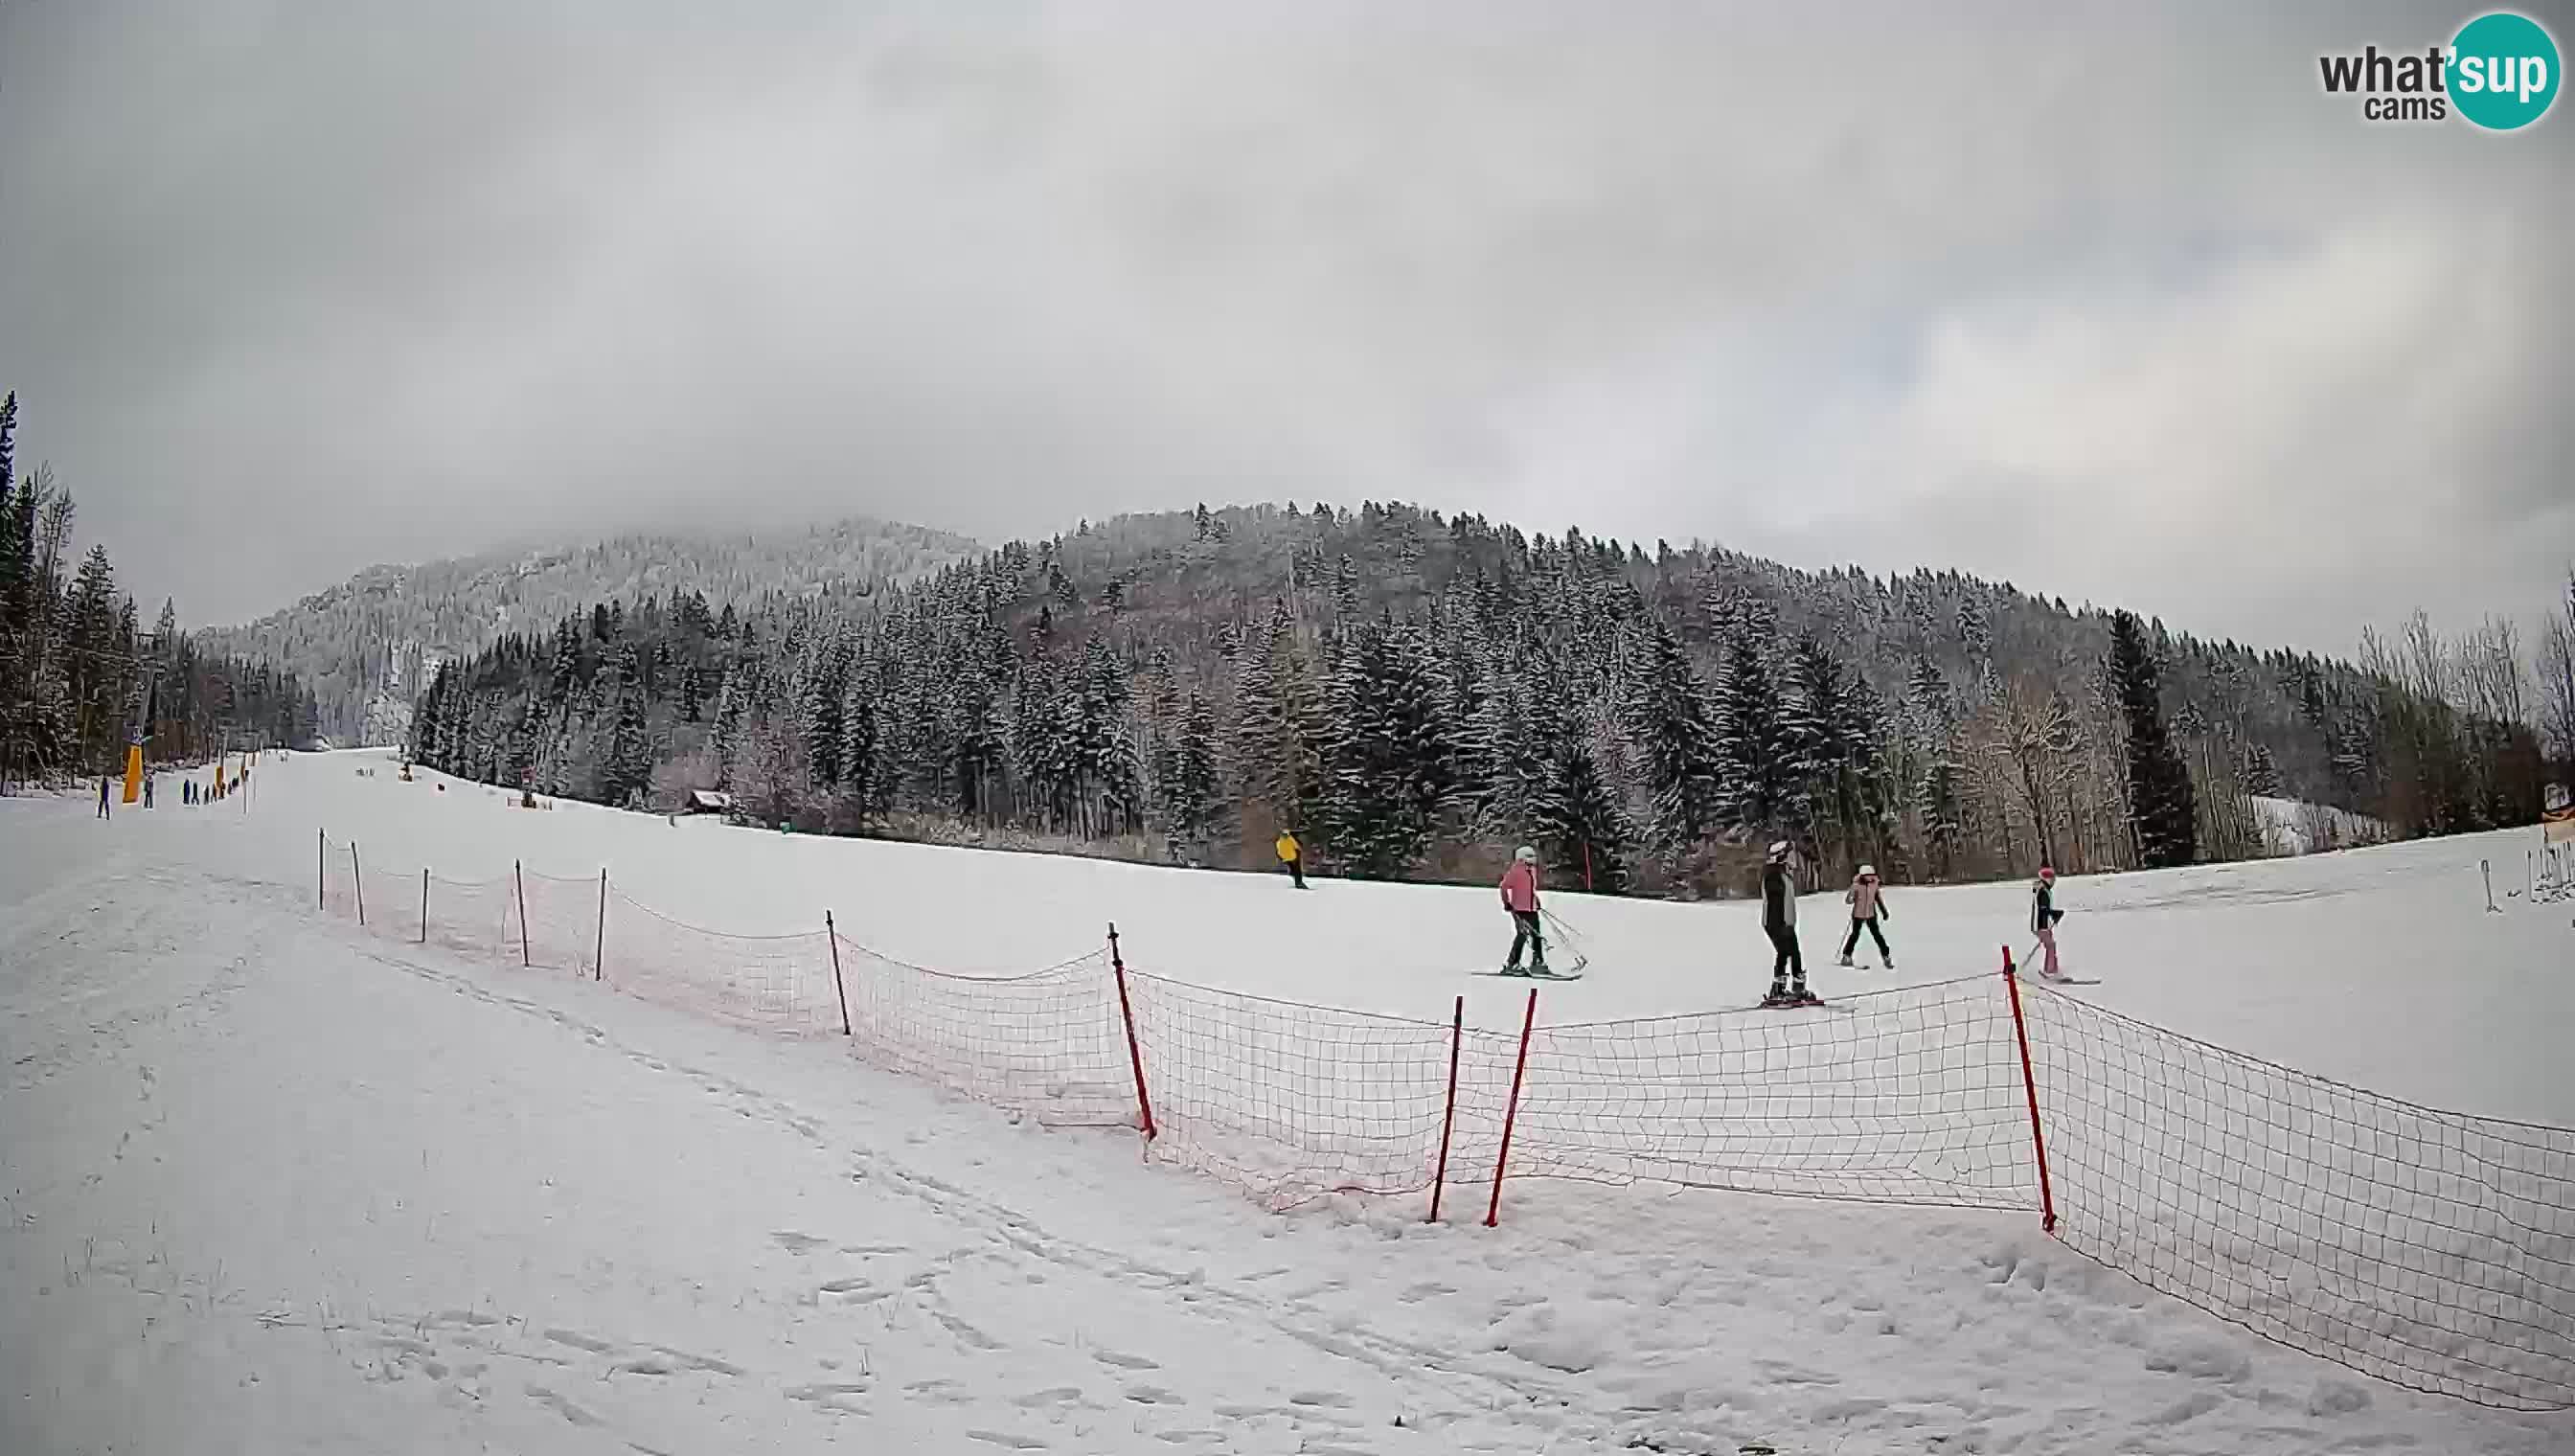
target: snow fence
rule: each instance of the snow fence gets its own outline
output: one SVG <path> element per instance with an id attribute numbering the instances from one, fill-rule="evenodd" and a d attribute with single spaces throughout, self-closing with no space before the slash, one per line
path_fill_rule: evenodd
<path id="1" fill-rule="evenodd" d="M 1117 943 L 1007 978 L 949 973 L 871 950 L 829 921 L 809 933 L 753 937 L 686 924 L 626 897 L 605 874 L 559 877 L 517 866 L 505 877 L 469 883 L 363 862 L 358 847 L 318 836 L 316 904 L 385 938 L 602 982 L 638 996 L 769 1033 L 843 1038 L 868 1061 L 1053 1125 L 1141 1128 L 1150 1156 L 1219 1177 L 1282 1210 L 1333 1194 L 1425 1197 L 1431 1218 L 1472 1187 L 1486 1223 L 1498 1217 L 1503 1175 L 1706 1187 L 1867 1202 L 2033 1210 L 2074 1251 L 2273 1340 L 2397 1384 L 2511 1410 L 2575 1407 L 2575 1131 L 2431 1110 L 2212 1046 L 2003 973 L 1875 992 L 1804 1012 L 1727 1011 L 1541 1026 L 1533 987 L 1517 1034 L 1466 1028 L 1458 1001 L 1445 1019 L 1406 1019 L 1217 990 L 1129 966 Z"/>

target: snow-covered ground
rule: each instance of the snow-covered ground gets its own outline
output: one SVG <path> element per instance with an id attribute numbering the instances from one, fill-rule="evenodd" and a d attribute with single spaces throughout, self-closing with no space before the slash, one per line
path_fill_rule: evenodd
<path id="1" fill-rule="evenodd" d="M 1669 1189 L 1514 1183 L 1501 1228 L 1425 1224 L 1409 1198 L 1269 1214 L 1217 1182 L 1139 1160 L 1132 1133 L 1047 1130 L 856 1062 L 836 1041 L 770 1039 L 583 983 L 381 942 L 311 909 L 317 824 L 394 870 L 611 872 L 621 892 L 684 920 L 747 933 L 842 927 L 889 952 L 960 971 L 1022 970 L 1083 952 L 1116 920 L 1133 963 L 1188 980 L 1439 1019 L 1461 989 L 1479 1022 L 1516 1021 L 1519 987 L 1457 974 L 1503 948 L 1487 892 L 1324 882 L 1299 896 L 1275 879 L 770 834 L 567 806 L 532 813 L 472 785 L 400 780 L 378 754 L 272 761 L 244 799 L 94 820 L 82 798 L 0 801 L 0 1050 L 11 1066 L 0 1130 L 0 1451 L 712 1451 L 874 1440 L 891 1450 L 1523 1451 L 2562 1451 L 2575 1448 L 2575 1416 L 2503 1414 L 2366 1380 L 2255 1338 L 2067 1252 L 2022 1212 L 1920 1211 Z M 2105 980 L 2081 994 L 2180 1030 L 2392 1093 L 2469 1111 L 2575 1123 L 2556 1044 L 2575 1004 L 2570 908 L 2514 898 L 2535 833 L 2065 883 L 2068 959 Z M 1588 979 L 1542 990 L 1543 1020 L 1561 1022 L 1740 1003 L 1767 974 L 1750 906 L 1628 904 L 1555 895 L 1594 957 Z M 1836 893 L 1804 901 L 1807 949 L 1826 993 L 1977 972 L 2028 940 L 2017 886 L 1910 891 L 1891 892 L 1900 974 L 1829 968 Z"/>

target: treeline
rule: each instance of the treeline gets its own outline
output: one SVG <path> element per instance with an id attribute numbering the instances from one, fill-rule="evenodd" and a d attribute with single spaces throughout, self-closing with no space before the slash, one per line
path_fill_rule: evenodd
<path id="1" fill-rule="evenodd" d="M 177 628 L 174 605 L 166 601 L 151 634 L 139 632 L 134 601 L 121 590 L 106 550 L 95 545 L 70 568 L 75 501 L 42 464 L 21 476 L 15 465 L 18 400 L 13 393 L 0 402 L 0 791 L 23 782 L 48 782 L 120 767 L 134 732 L 144 731 L 147 757 L 155 761 L 195 762 L 225 747 L 298 743 L 311 738 L 315 705 L 291 674 L 199 652 Z"/>
<path id="2" fill-rule="evenodd" d="M 1123 519 L 1040 544 L 1018 543 L 897 590 L 778 599 L 713 614 L 701 594 L 612 603 L 440 668 L 415 710 L 412 751 L 433 768 L 603 802 L 675 807 L 692 787 L 727 791 L 744 818 L 816 831 L 1049 843 L 1196 862 L 1259 866 L 1277 829 L 1292 825 L 1326 863 L 1368 877 L 1483 874 L 1518 841 L 1539 845 L 1555 882 L 1657 894 L 1731 891 L 1759 843 L 1787 836 L 1829 874 L 1866 858 L 1894 878 L 1959 879 L 2022 872 L 2044 861 L 2075 871 L 2262 853 L 2261 795 L 2284 795 L 2371 815 L 2402 835 L 2526 821 L 2537 813 L 2542 772 L 2536 735 L 2510 706 L 2453 692 L 2469 679 L 2215 644 L 1953 574 L 1802 573 L 1719 550 L 1531 536 L 1480 519 L 1370 503 L 1357 512 L 1266 507 Z"/>
<path id="3" fill-rule="evenodd" d="M 626 534 L 574 549 L 496 552 L 411 566 L 377 566 L 248 625 L 203 631 L 198 639 L 211 649 L 294 670 L 318 696 L 321 730 L 337 742 L 400 743 L 408 732 L 408 707 L 427 686 L 421 664 L 480 650 L 500 630 L 543 631 L 557 619 L 600 602 L 695 591 L 720 604 L 752 602 L 772 592 L 795 592 L 825 583 L 892 581 L 982 553 L 972 540 L 912 526 L 857 517 L 817 527 L 732 537 Z"/>

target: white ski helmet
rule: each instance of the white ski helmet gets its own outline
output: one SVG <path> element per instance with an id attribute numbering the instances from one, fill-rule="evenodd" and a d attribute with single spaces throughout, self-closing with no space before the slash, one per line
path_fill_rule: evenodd
<path id="1" fill-rule="evenodd" d="M 1789 854 L 1791 846 L 1788 840 L 1781 840 L 1772 842 L 1768 850 L 1768 857 L 1775 859 L 1783 859 Z"/>
<path id="2" fill-rule="evenodd" d="M 1876 871 L 1871 864 L 1864 863 L 1859 865 L 1856 872 L 1858 877 L 1867 878 L 1876 877 Z"/>
<path id="3" fill-rule="evenodd" d="M 1537 858 L 1537 853 L 1533 846 L 1523 844 L 1516 849 L 1514 856 L 1517 861 L 1534 863 Z"/>

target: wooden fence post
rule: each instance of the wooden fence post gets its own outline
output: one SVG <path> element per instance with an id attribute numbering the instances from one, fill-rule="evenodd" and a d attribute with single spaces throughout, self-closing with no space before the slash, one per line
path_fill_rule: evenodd
<path id="1" fill-rule="evenodd" d="M 1147 1141 L 1152 1141 L 1158 1134 L 1141 1055 L 1141 1051 L 1117 929 L 1113 921 L 1109 927 L 1109 941 L 1140 1107 L 1141 1126 Z"/>
<path id="2" fill-rule="evenodd" d="M 514 882 L 522 926 L 523 958 L 523 968 L 532 967 L 532 951 L 528 918 L 525 900 L 523 866 L 521 861 L 514 860 Z"/>
<path id="3" fill-rule="evenodd" d="M 838 949 L 837 931 L 832 912 L 826 909 L 827 939 L 830 947 L 836 987 L 846 1036 L 854 1034 L 847 999 Z"/>
<path id="4" fill-rule="evenodd" d="M 1434 1175 L 1433 1189 L 1427 1221 L 1433 1223 L 1438 1222 L 1444 1186 L 1444 1176 L 1450 1150 L 1461 1039 L 1463 998 L 1462 994 L 1455 997 L 1452 1009 L 1451 1046 L 1440 1144 Z"/>

